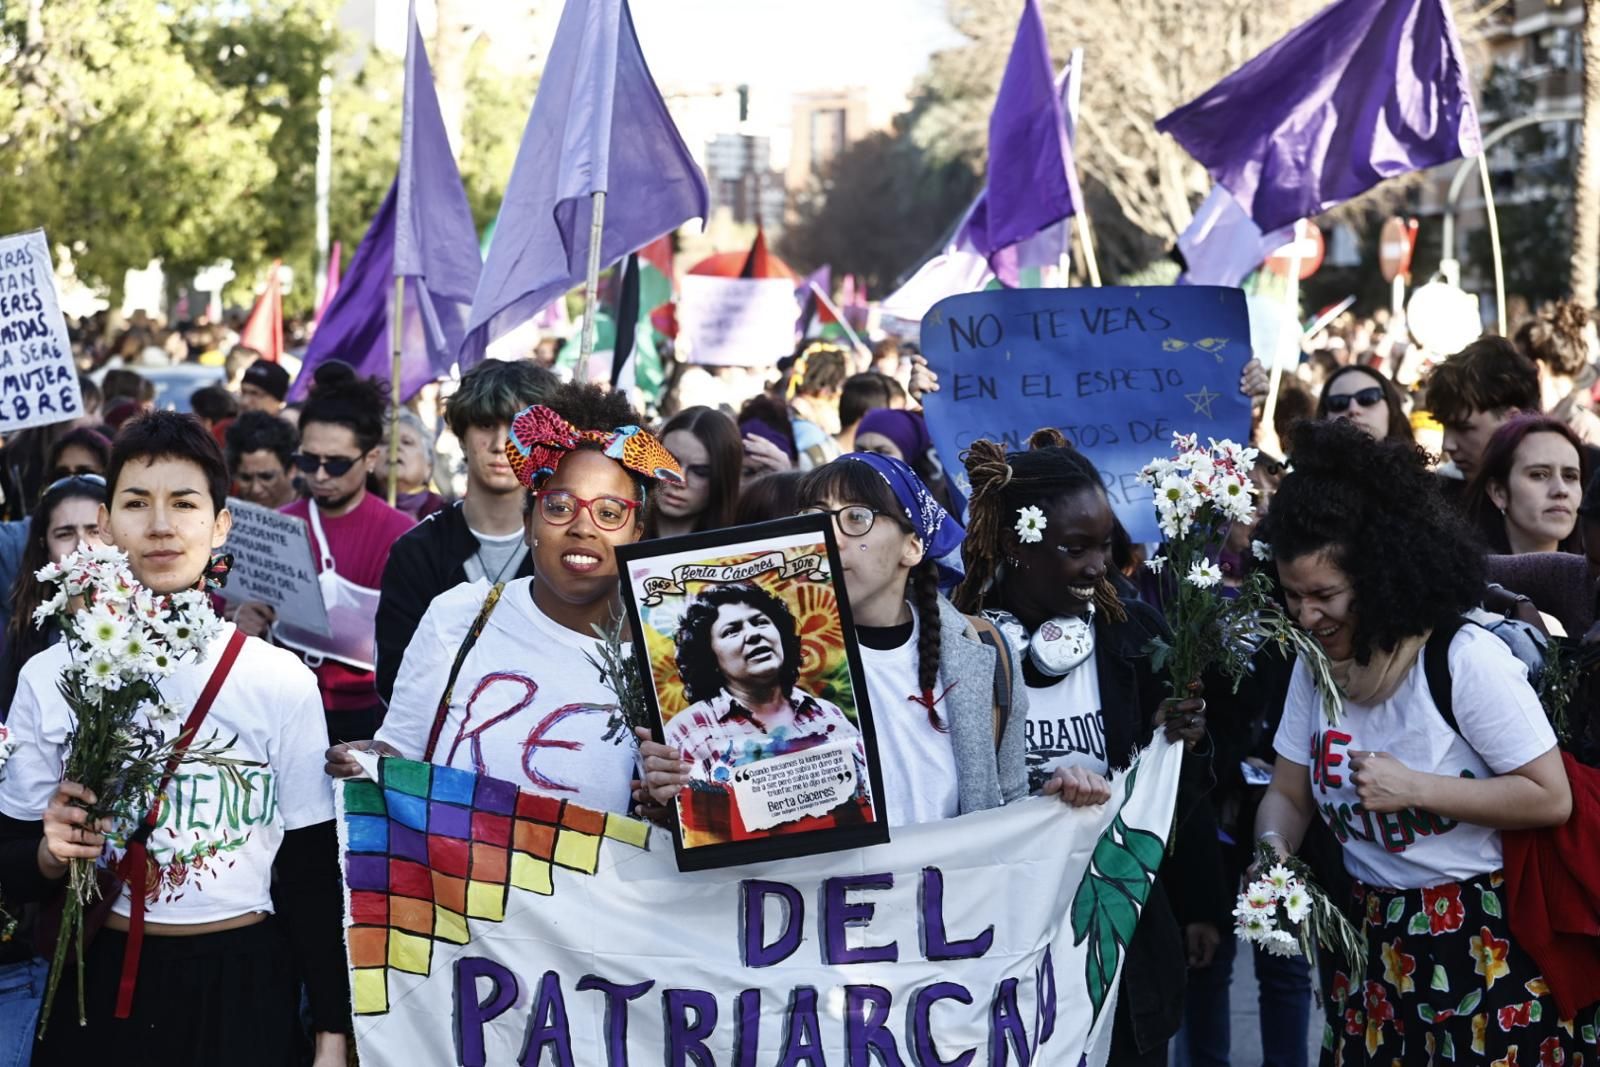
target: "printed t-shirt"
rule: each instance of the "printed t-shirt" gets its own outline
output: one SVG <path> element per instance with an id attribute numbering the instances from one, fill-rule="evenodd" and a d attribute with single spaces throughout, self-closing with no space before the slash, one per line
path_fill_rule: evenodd
<path id="1" fill-rule="evenodd" d="M 907 626 L 879 628 L 857 627 L 860 653 L 878 747 L 889 826 L 903 826 L 955 817 L 959 812 L 958 775 L 953 745 L 941 698 L 942 688 L 934 692 L 939 728 L 930 721 L 927 707 L 912 698 L 920 698 L 917 665 L 917 619 Z M 901 639 L 894 645 L 890 634 Z"/>
<path id="2" fill-rule="evenodd" d="M 1350 777 L 1349 761 L 1356 753 L 1387 752 L 1412 771 L 1481 779 L 1510 772 L 1549 751 L 1557 741 L 1523 667 L 1498 638 L 1474 626 L 1466 626 L 1453 638 L 1448 651 L 1454 709 L 1460 733 L 1450 729 L 1429 693 L 1422 655 L 1390 698 L 1372 707 L 1345 701 L 1340 723 L 1330 726 L 1304 660 L 1295 665 L 1274 747 L 1279 757 L 1307 766 L 1314 805 L 1343 846 L 1345 867 L 1353 877 L 1380 888 L 1415 889 L 1486 874 L 1503 866 L 1500 831 L 1453 821 L 1417 808 L 1383 815 L 1365 812 Z"/>
<path id="3" fill-rule="evenodd" d="M 568 800 L 596 810 L 627 812 L 636 770 L 637 742 L 619 714 L 614 695 L 584 656 L 598 653 L 596 639 L 566 628 L 545 615 L 533 601 L 531 576 L 508 582 L 483 631 L 462 664 L 431 761 L 510 781 L 521 789 Z M 385 719 L 376 736 L 410 759 L 422 759 L 452 664 L 491 588 L 487 581 L 461 583 L 432 600 L 404 654 Z"/>
<path id="4" fill-rule="evenodd" d="M 272 912 L 271 868 L 285 832 L 330 821 L 334 815 L 331 783 L 322 770 L 328 741 L 321 702 L 311 673 L 291 652 L 248 637 L 195 740 L 237 738 L 225 753 L 263 766 L 241 768 L 246 791 L 212 766 L 182 764 L 165 791 L 157 826 L 147 843 L 156 870 L 146 913 L 150 923 L 206 924 L 251 912 Z M 0 813 L 24 821 L 40 820 L 61 779 L 74 717 L 56 685 L 70 654 L 63 642 L 34 655 L 23 667 L 9 722 L 20 742 L 0 779 Z M 158 688 L 183 711 L 170 722 L 156 724 L 168 738 L 176 736 L 235 628 L 228 623 L 199 662 L 182 662 Z M 107 851 L 113 863 L 121 858 L 120 840 L 146 813 L 140 810 L 132 823 L 113 834 Z M 126 887 L 113 909 L 124 917 L 130 913 Z"/>
<path id="5" fill-rule="evenodd" d="M 1096 661 L 1092 655 L 1053 685 L 1039 687 L 1029 684 L 1027 688 L 1029 703 L 1025 732 L 1026 760 L 1030 793 L 1038 793 L 1059 767 L 1081 767 L 1101 775 L 1109 774 Z"/>
<path id="6" fill-rule="evenodd" d="M 373 590 L 381 588 L 383 572 L 394 542 L 416 524 L 410 516 L 393 508 L 371 492 L 367 492 L 360 503 L 348 513 L 339 517 L 318 516 L 339 576 L 353 583 Z M 314 670 L 325 707 L 329 711 L 360 710 L 380 705 L 374 674 L 333 660 L 326 660 Z M 311 542 L 313 559 L 319 561 L 322 553 L 315 534 L 309 527 L 309 509 L 316 504 L 303 498 L 284 506 L 280 512 L 308 521 L 308 536 Z M 376 615 L 369 623 L 375 628 Z"/>

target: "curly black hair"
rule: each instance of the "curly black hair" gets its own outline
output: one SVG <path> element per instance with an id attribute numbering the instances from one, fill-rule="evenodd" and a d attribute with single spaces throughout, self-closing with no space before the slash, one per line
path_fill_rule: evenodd
<path id="1" fill-rule="evenodd" d="M 711 631 L 721 607 L 730 604 L 745 604 L 765 614 L 780 632 L 784 660 L 778 684 L 785 694 L 792 690 L 798 679 L 802 656 L 796 621 L 788 606 L 780 599 L 759 586 L 746 583 L 729 583 L 714 586 L 699 595 L 688 607 L 681 618 L 675 638 L 677 663 L 690 705 L 712 699 L 725 688 L 726 682 L 711 648 Z"/>
<path id="2" fill-rule="evenodd" d="M 553 410 L 578 430 L 609 430 L 624 426 L 644 426 L 644 421 L 622 393 L 609 391 L 591 383 L 565 382 L 550 390 L 540 403 Z M 648 485 L 646 480 L 635 472 L 628 471 L 635 488 L 635 500 L 646 501 Z M 532 513 L 535 498 L 531 490 L 524 493 L 524 515 Z M 584 442 L 578 449 L 598 450 L 599 445 Z M 641 510 L 635 510 L 635 523 L 643 522 Z"/>
<path id="3" fill-rule="evenodd" d="M 1479 600 L 1484 581 L 1484 559 L 1471 531 L 1440 493 L 1437 478 L 1427 468 L 1427 457 L 1417 446 L 1395 441 L 1377 441 L 1344 420 L 1298 423 L 1291 435 L 1292 470 L 1282 482 L 1255 537 L 1268 543 L 1277 563 L 1324 552 L 1350 579 L 1356 613 L 1352 650 L 1358 663 L 1368 663 L 1375 649 L 1392 651 L 1401 640 L 1447 625 Z"/>

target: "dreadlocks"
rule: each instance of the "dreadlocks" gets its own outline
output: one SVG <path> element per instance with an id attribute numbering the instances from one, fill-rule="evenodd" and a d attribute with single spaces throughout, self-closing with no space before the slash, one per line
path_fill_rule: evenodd
<path id="1" fill-rule="evenodd" d="M 1029 436 L 1028 450 L 1008 453 L 1003 444 L 985 439 L 976 440 L 962 456 L 971 486 L 967 532 L 961 548 L 966 575 L 951 598 L 962 611 L 972 613 L 982 608 L 1005 555 L 1006 517 L 1027 506 L 1046 508 L 1056 499 L 1092 488 L 1103 492 L 1103 486 L 1096 468 L 1054 428 L 1043 428 Z M 1102 575 L 1093 602 L 1111 623 L 1126 621 L 1127 615 L 1111 583 Z"/>

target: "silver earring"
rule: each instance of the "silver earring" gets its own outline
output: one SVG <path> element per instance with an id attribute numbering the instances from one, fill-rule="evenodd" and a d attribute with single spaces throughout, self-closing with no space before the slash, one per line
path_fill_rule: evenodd
<path id="1" fill-rule="evenodd" d="M 1013 569 L 1018 569 L 1021 565 L 1019 560 L 1013 556 L 1006 556 L 1005 561 L 1007 566 Z"/>

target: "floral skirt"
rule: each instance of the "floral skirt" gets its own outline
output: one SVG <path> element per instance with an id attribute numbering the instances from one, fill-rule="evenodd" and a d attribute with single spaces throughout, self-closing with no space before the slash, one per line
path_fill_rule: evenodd
<path id="1" fill-rule="evenodd" d="M 1338 1067 L 1454 1064 L 1483 1064 L 1495 1067 L 1598 1067 L 1597 1040 L 1598 1005 L 1583 1009 L 1578 1020 L 1562 1019 L 1534 960 L 1514 943 L 1507 921 L 1502 873 L 1496 872 L 1469 880 L 1404 891 L 1356 885 L 1357 900 L 1364 903 L 1368 951 L 1365 972 L 1353 981 L 1340 959 L 1329 989 L 1328 1021 L 1323 1038 L 1323 1064 Z"/>

